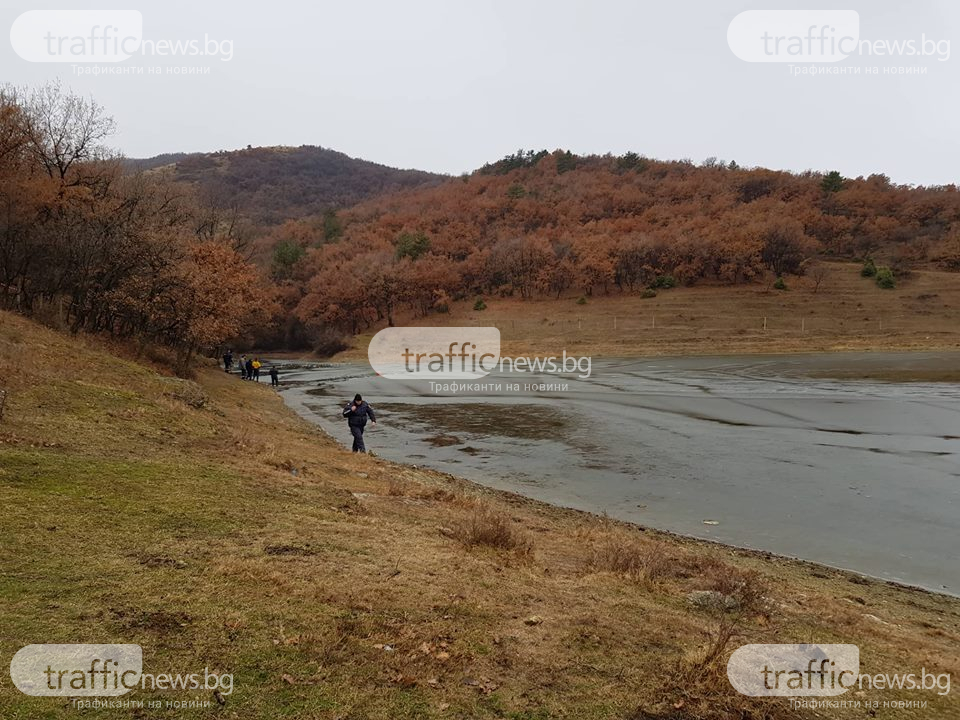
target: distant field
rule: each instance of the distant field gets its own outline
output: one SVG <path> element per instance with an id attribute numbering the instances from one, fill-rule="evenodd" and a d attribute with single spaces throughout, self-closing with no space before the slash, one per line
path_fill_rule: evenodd
<path id="1" fill-rule="evenodd" d="M 448 314 L 432 314 L 425 318 L 399 317 L 398 324 L 431 325 L 492 325 L 500 328 L 504 353 L 547 354 L 564 350 L 601 356 L 620 356 L 754 352 L 786 352 L 857 349 L 946 349 L 960 347 L 960 274 L 934 271 L 917 271 L 890 290 L 879 289 L 871 278 L 861 278 L 858 263 L 828 263 L 826 276 L 816 292 L 811 277 L 786 278 L 788 290 L 775 290 L 768 284 L 681 287 L 658 291 L 656 297 L 644 299 L 637 294 L 619 294 L 614 287 L 609 295 L 596 295 L 578 305 L 579 294 L 569 295 L 559 300 L 483 297 L 488 309 L 474 312 L 473 301 L 455 303 Z M 366 333 L 345 357 L 360 355 L 373 333 Z"/>

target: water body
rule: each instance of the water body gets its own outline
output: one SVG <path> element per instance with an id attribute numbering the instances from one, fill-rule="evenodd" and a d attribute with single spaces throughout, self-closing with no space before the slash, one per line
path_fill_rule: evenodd
<path id="1" fill-rule="evenodd" d="M 960 596 L 960 384 L 829 379 L 828 375 L 874 374 L 916 372 L 919 378 L 960 368 L 960 353 L 846 353 L 781 356 L 691 357 L 594 361 L 591 379 L 513 373 L 489 375 L 484 382 L 569 383 L 568 391 L 504 391 L 471 396 L 431 393 L 429 383 L 380 379 L 366 365 L 288 366 L 283 374 L 287 404 L 347 444 L 351 440 L 339 410 L 358 391 L 371 401 L 382 422 L 367 431 L 367 445 L 385 458 L 440 469 L 485 485 L 682 534 L 802 558 Z"/>

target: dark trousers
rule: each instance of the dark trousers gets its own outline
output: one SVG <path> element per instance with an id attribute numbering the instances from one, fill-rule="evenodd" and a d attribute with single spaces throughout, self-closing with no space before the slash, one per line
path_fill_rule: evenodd
<path id="1" fill-rule="evenodd" d="M 363 426 L 350 425 L 350 430 L 353 437 L 353 444 L 352 448 L 353 452 L 358 452 L 362 453 L 366 452 L 363 438 L 364 428 Z"/>
<path id="2" fill-rule="evenodd" d="M 279 381 L 277 377 L 271 376 L 271 385 L 277 387 L 275 386 L 279 386 Z"/>

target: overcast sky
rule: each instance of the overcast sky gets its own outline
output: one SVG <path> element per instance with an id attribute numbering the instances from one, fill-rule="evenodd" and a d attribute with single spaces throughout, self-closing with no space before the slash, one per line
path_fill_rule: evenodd
<path id="1" fill-rule="evenodd" d="M 791 169 L 837 169 L 849 176 L 881 172 L 902 183 L 940 184 L 960 181 L 958 66 L 960 62 L 960 2 L 782 2 L 578 0 L 382 0 L 259 2 L 208 0 L 115 3 L 108 0 L 48 3 L 0 2 L 0 19 L 8 31 L 22 11 L 41 9 L 140 9 L 145 39 L 233 41 L 233 59 L 134 57 L 116 66 L 211 67 L 207 75 L 78 76 L 69 63 L 33 63 L 19 57 L 8 40 L 0 44 L 1 81 L 34 85 L 59 77 L 66 86 L 92 96 L 114 116 L 120 129 L 113 143 L 130 157 L 145 157 L 165 152 L 231 149 L 248 146 L 317 144 L 380 163 L 458 174 L 520 148 L 566 148 L 580 154 L 633 151 L 656 158 L 732 159 L 743 165 Z M 892 40 L 926 37 L 955 44 L 958 57 L 849 57 L 837 66 L 900 66 L 926 68 L 926 75 L 791 76 L 787 63 L 749 63 L 736 57 L 726 42 L 728 25 L 741 11 L 758 8 L 826 8 L 858 10 L 861 38 Z"/>

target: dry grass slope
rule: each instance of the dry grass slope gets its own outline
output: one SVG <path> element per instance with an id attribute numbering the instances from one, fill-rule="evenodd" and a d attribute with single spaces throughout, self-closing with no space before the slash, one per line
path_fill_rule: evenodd
<path id="1" fill-rule="evenodd" d="M 104 352 L 95 342 L 66 338 L 11 315 L 0 315 L 0 362 L 8 395 L 0 439 L 0 657 L 33 642 L 134 642 L 143 645 L 148 672 L 233 672 L 236 689 L 219 704 L 190 713 L 195 718 L 513 718 L 770 718 L 815 717 L 791 711 L 785 702 L 752 700 L 733 693 L 723 674 L 725 656 L 740 642 L 841 641 L 859 643 L 864 671 L 960 670 L 960 601 L 866 580 L 836 570 L 689 541 L 483 489 L 441 474 L 349 454 L 287 410 L 268 386 L 242 383 L 211 368 L 201 371 L 196 383 L 176 381 Z M 9 719 L 76 717 L 65 700 L 28 697 L 0 684 L 0 718 Z M 957 700 L 924 694 L 931 706 L 886 717 L 960 718 Z M 911 699 L 907 692 L 869 691 L 859 699 Z M 189 699 L 191 694 L 146 690 L 135 697 Z M 837 711 L 827 717 L 863 718 L 862 710 Z M 130 717 L 129 713 L 102 710 L 96 717 Z M 689 598 L 726 598 L 718 605 Z"/>
<path id="2" fill-rule="evenodd" d="M 487 310 L 473 311 L 474 299 L 452 304 L 450 313 L 398 318 L 399 324 L 453 326 L 494 326 L 500 329 L 504 355 L 568 354 L 613 357 L 730 353 L 770 353 L 849 350 L 900 349 L 957 349 L 960 345 L 960 273 L 917 271 L 890 290 L 879 289 L 873 279 L 860 277 L 860 265 L 849 263 L 824 263 L 825 274 L 818 288 L 811 277 L 787 278 L 788 290 L 776 290 L 768 284 L 681 287 L 658 291 L 653 299 L 634 294 L 597 295 L 579 304 L 577 294 L 557 299 L 484 298 Z M 363 357 L 372 332 L 357 338 L 355 348 L 343 354 L 344 358 Z"/>

